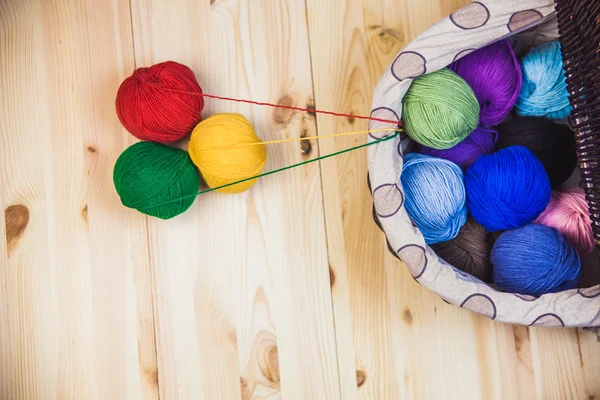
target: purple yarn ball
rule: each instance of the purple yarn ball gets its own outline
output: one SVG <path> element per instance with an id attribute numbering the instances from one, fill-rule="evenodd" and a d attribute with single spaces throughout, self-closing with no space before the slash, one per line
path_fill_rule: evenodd
<path id="1" fill-rule="evenodd" d="M 501 40 L 475 51 L 452 63 L 449 67 L 469 84 L 480 104 L 480 122 L 485 125 L 496 125 L 500 124 L 513 107 L 518 99 L 522 82 L 522 74 L 520 65 L 508 40 Z"/>
<path id="2" fill-rule="evenodd" d="M 458 144 L 448 149 L 439 150 L 420 145 L 420 152 L 427 155 L 446 159 L 455 163 L 463 169 L 467 168 L 480 156 L 484 154 L 488 154 L 493 152 L 498 138 L 498 134 L 495 130 L 478 127 L 462 141 Z"/>

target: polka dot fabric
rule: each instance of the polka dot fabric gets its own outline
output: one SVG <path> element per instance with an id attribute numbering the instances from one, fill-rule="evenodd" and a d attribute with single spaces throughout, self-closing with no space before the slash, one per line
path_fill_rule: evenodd
<path id="1" fill-rule="evenodd" d="M 411 222 L 405 208 L 404 190 L 399 183 L 403 162 L 402 157 L 411 141 L 407 136 L 401 137 L 368 148 L 370 186 L 373 197 L 373 216 L 386 235 L 389 249 L 403 261 L 414 279 L 431 290 L 436 292 L 446 301 L 494 320 L 531 326 L 571 327 L 575 326 L 600 327 L 600 286 L 544 295 L 538 298 L 501 292 L 462 272 L 438 257 L 426 244 L 420 231 Z M 525 30 L 538 26 L 555 25 L 555 5 L 553 0 L 482 0 L 472 2 L 440 21 L 415 39 L 404 49 L 399 52 L 378 83 L 373 99 L 371 115 L 384 119 L 399 120 L 398 116 L 402 115 L 402 99 L 414 78 L 442 69 L 454 61 L 490 43 L 519 34 Z M 368 129 L 379 129 L 389 127 L 394 124 L 371 121 Z M 373 135 L 368 140 L 377 140 L 379 136 Z"/>

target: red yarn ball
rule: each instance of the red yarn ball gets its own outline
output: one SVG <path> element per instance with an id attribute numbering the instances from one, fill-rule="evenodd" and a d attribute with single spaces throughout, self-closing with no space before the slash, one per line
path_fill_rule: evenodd
<path id="1" fill-rule="evenodd" d="M 172 61 L 168 61 L 148 67 L 142 67 L 135 70 L 131 76 L 124 80 L 118 91 L 116 101 L 116 111 L 121 122 L 128 131 L 141 140 L 165 143 L 179 140 L 191 132 L 201 119 L 201 114 L 204 104 L 202 90 L 197 81 L 192 70 L 186 66 Z"/>

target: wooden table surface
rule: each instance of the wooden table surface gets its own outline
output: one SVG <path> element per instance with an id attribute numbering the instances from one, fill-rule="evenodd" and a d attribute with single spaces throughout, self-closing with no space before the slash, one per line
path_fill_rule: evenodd
<path id="1" fill-rule="evenodd" d="M 396 52 L 426 28 L 467 0 L 113 0 L 109 1 L 3 0 L 0 4 L 0 199 L 5 210 L 0 216 L 6 239 L 0 242 L 0 399 L 11 399 L 439 399 L 592 399 L 600 396 L 600 344 L 594 335 L 571 329 L 543 329 L 499 324 L 448 304 L 416 283 L 386 248 L 384 237 L 372 220 L 365 151 L 358 151 L 262 179 L 252 190 L 239 195 L 211 194 L 199 197 L 187 213 L 165 222 L 122 207 L 111 181 L 115 159 L 135 139 L 119 125 L 113 101 L 120 82 L 137 67 L 173 59 L 191 67 L 208 93 L 367 115 L 374 87 Z M 261 138 L 270 139 L 367 129 L 363 121 L 207 100 L 204 113 L 239 112 L 250 118 Z M 267 171 L 359 144 L 364 136 L 270 146 Z"/>

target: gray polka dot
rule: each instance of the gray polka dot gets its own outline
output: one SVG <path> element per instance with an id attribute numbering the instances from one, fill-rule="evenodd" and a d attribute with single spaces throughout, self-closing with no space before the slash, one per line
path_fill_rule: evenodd
<path id="1" fill-rule="evenodd" d="M 531 326 L 555 327 L 564 327 L 565 325 L 562 319 L 558 315 L 551 313 L 547 313 L 542 315 L 541 315 L 534 320 L 530 325 Z"/>
<path id="2" fill-rule="evenodd" d="M 595 285 L 597 286 L 590 287 L 588 288 L 578 289 L 578 293 L 583 297 L 588 298 L 592 298 L 600 296 L 600 285 Z"/>
<path id="3" fill-rule="evenodd" d="M 404 198 L 402 193 L 396 184 L 384 184 L 377 187 L 373 192 L 373 203 L 378 217 L 385 218 L 395 215 L 400 209 L 403 203 Z"/>
<path id="4" fill-rule="evenodd" d="M 531 302 L 532 301 L 539 299 L 534 296 L 530 295 L 517 294 L 515 293 L 514 295 L 522 300 Z"/>
<path id="5" fill-rule="evenodd" d="M 539 11 L 531 9 L 533 10 L 526 10 L 515 13 L 511 15 L 509 22 L 507 26 L 509 31 L 512 32 L 520 30 L 535 23 L 543 18 L 543 15 Z"/>
<path id="6" fill-rule="evenodd" d="M 456 11 L 450 15 L 450 20 L 458 27 L 465 30 L 475 29 L 484 26 L 488 21 L 490 17 L 490 13 L 486 6 L 479 2 L 473 2 Z"/>
<path id="7" fill-rule="evenodd" d="M 405 263 L 411 274 L 415 280 L 422 276 L 426 269 L 428 261 L 426 256 L 425 249 L 418 245 L 414 244 L 410 244 L 402 247 L 396 251 L 400 259 Z"/>
<path id="8" fill-rule="evenodd" d="M 396 112 L 389 108 L 385 107 L 380 107 L 372 110 L 370 117 L 374 118 L 378 118 L 384 120 L 394 121 L 398 121 L 397 123 L 385 122 L 378 121 L 372 120 L 369 123 L 369 130 L 377 130 L 390 128 L 390 130 L 378 132 L 369 133 L 369 136 L 376 140 L 381 139 L 395 133 L 395 130 L 399 128 L 400 119 Z"/>
<path id="9" fill-rule="evenodd" d="M 463 50 L 456 54 L 453 60 L 453 62 L 454 62 L 471 53 L 477 49 L 475 49 L 469 48 L 471 49 L 467 49 Z"/>
<path id="10" fill-rule="evenodd" d="M 393 76 L 400 81 L 407 79 L 413 79 L 426 73 L 426 59 L 419 53 L 412 51 L 405 51 L 398 55 L 392 64 L 391 71 Z"/>
<path id="11" fill-rule="evenodd" d="M 588 325 L 591 326 L 595 326 L 599 324 L 600 322 L 600 309 L 598 309 L 598 311 L 594 317 L 591 320 Z"/>
<path id="12" fill-rule="evenodd" d="M 488 296 L 481 294 L 473 294 L 468 297 L 462 302 L 461 307 L 476 313 L 487 317 L 491 319 L 495 319 L 497 312 L 496 307 L 493 301 Z"/>

